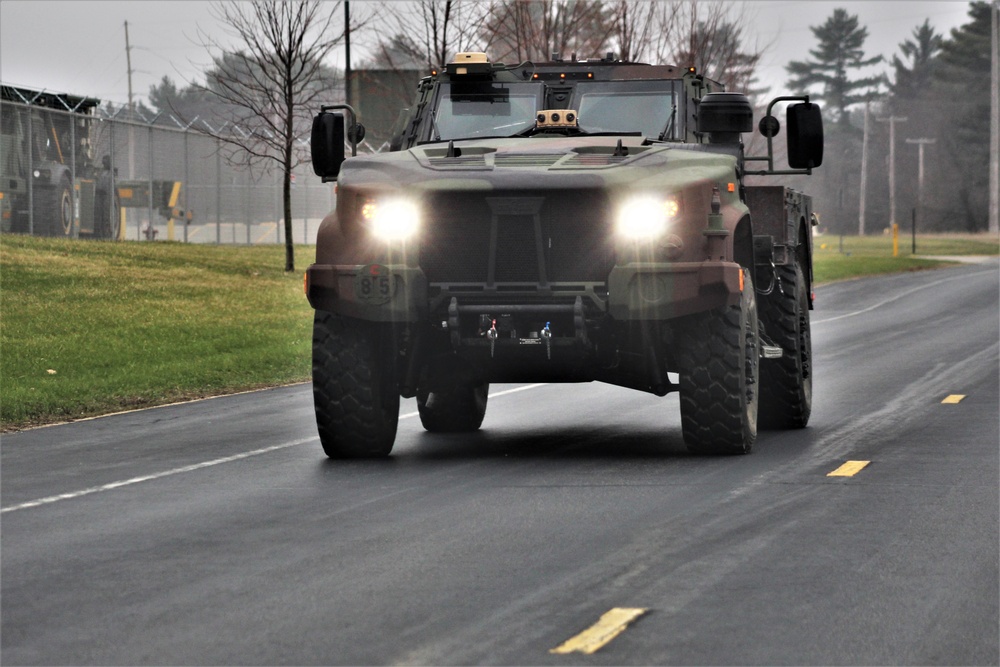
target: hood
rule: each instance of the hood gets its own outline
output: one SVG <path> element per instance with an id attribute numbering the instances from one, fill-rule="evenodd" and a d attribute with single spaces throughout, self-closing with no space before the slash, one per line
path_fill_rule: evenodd
<path id="1" fill-rule="evenodd" d="M 652 189 L 681 187 L 692 182 L 730 180 L 736 163 L 735 156 L 705 151 L 701 147 L 685 144 L 658 144 L 642 146 L 643 137 L 595 137 L 519 138 L 453 142 L 453 155 L 449 156 L 449 143 L 437 143 L 418 146 L 405 151 L 358 156 L 345 161 L 339 180 L 342 187 L 400 188 L 411 191 L 612 188 Z"/>

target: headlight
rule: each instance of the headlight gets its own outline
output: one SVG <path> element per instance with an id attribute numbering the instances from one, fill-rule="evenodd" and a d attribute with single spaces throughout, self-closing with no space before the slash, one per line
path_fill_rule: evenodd
<path id="1" fill-rule="evenodd" d="M 619 209 L 616 224 L 618 234 L 624 238 L 636 241 L 656 239 L 666 232 L 673 220 L 677 217 L 680 208 L 678 199 L 674 197 L 650 196 L 637 196 L 624 202 Z"/>
<path id="2" fill-rule="evenodd" d="M 375 236 L 385 241 L 404 241 L 413 236 L 419 228 L 420 220 L 419 208 L 414 202 L 402 199 L 388 199 L 386 200 L 368 200 L 363 203 L 360 210 L 361 219 L 371 230 Z"/>

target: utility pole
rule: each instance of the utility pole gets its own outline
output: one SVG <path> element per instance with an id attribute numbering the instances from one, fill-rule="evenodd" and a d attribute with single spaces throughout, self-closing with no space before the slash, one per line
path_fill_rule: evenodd
<path id="1" fill-rule="evenodd" d="M 132 79 L 131 50 L 128 29 L 128 21 L 124 21 L 126 49 L 127 70 L 128 92 L 128 115 L 127 119 L 129 124 L 128 136 L 129 154 L 129 179 L 134 179 L 134 127 L 133 123 L 134 117 L 134 109 Z"/>
<path id="2" fill-rule="evenodd" d="M 896 221 L 895 206 L 896 202 L 895 195 L 895 153 L 894 149 L 895 145 L 895 123 L 900 122 L 905 122 L 909 119 L 905 117 L 890 116 L 889 118 L 877 119 L 881 122 L 888 122 L 890 126 L 889 169 L 890 203 L 890 225 L 895 230 Z"/>
<path id="3" fill-rule="evenodd" d="M 865 232 L 866 196 L 867 172 L 867 161 L 869 130 L 869 112 L 870 102 L 866 100 L 864 119 L 864 123 L 862 153 L 861 165 L 860 188 L 859 223 L 859 236 L 864 236 Z"/>
<path id="4" fill-rule="evenodd" d="M 994 234 L 1000 232 L 1000 0 L 994 0 L 991 6 L 992 45 L 991 58 L 991 98 L 990 173 L 989 231 Z"/>
<path id="5" fill-rule="evenodd" d="M 906 138 L 906 144 L 918 144 L 918 198 L 919 222 L 922 230 L 925 222 L 924 201 L 924 146 L 930 144 L 934 144 L 937 139 L 923 138 Z"/>

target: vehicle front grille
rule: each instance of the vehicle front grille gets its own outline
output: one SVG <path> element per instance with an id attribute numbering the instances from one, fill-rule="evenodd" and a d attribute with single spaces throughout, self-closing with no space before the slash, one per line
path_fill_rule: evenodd
<path id="1" fill-rule="evenodd" d="M 559 282 L 605 282 L 614 260 L 609 230 L 607 197 L 600 193 L 572 191 L 526 192 L 437 193 L 428 200 L 426 226 L 421 240 L 420 263 L 431 283 L 478 283 L 485 284 L 520 283 L 545 284 Z"/>

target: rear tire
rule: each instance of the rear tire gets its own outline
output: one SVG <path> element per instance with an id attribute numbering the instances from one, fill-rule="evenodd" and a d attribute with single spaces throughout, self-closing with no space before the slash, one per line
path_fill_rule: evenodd
<path id="1" fill-rule="evenodd" d="M 690 452 L 697 454 L 745 454 L 751 452 L 756 440 L 759 378 L 759 337 L 756 298 L 749 270 L 744 269 L 744 287 L 739 304 L 717 309 L 690 317 L 681 328 L 678 353 L 682 430 L 685 443 Z"/>
<path id="2" fill-rule="evenodd" d="M 393 446 L 398 422 L 400 398 L 395 363 L 396 358 L 391 327 L 343 317 L 317 310 L 315 314 L 313 341 L 313 393 L 318 432 L 324 452 L 331 458 L 371 458 L 388 456 Z"/>
<path id="3" fill-rule="evenodd" d="M 811 332 L 807 288 L 801 265 L 779 266 L 777 270 L 781 281 L 782 291 L 776 290 L 761 302 L 761 313 L 767 334 L 773 342 L 785 351 L 781 359 L 766 360 L 761 366 L 760 427 L 771 429 L 787 429 L 804 428 L 810 419 L 812 394 L 812 375 Z"/>

